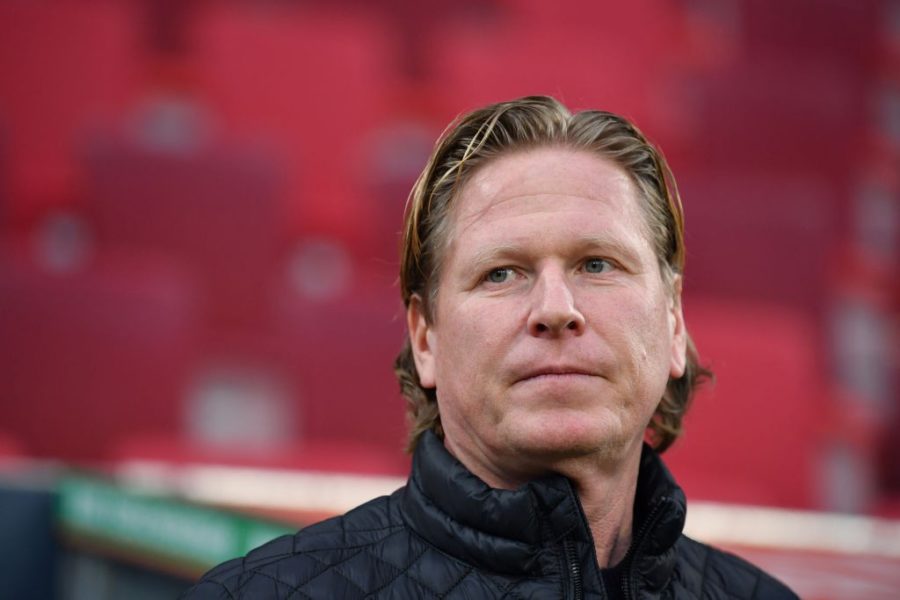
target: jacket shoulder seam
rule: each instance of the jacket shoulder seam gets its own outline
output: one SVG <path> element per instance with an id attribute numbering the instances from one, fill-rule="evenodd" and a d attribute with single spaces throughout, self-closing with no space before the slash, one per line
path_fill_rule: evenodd
<path id="1" fill-rule="evenodd" d="M 392 533 L 396 530 L 405 528 L 403 524 L 387 525 L 382 527 L 367 529 L 347 529 L 342 522 L 341 529 L 342 535 L 351 534 L 359 534 L 372 533 L 384 531 L 388 531 Z M 295 537 L 295 547 L 299 539 L 303 537 L 310 539 L 314 539 L 322 537 L 333 537 L 333 532 L 328 531 L 314 532 L 303 532 L 306 530 L 302 530 Z"/>

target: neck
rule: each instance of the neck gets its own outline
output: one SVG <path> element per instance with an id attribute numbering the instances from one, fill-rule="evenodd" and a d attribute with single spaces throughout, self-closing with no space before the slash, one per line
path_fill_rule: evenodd
<path id="1" fill-rule="evenodd" d="M 613 567 L 623 560 L 631 544 L 633 529 L 633 511 L 640 455 L 638 453 L 633 465 L 629 464 L 610 472 L 595 473 L 587 476 L 570 477 L 581 502 L 594 542 L 599 568 Z"/>
<path id="2" fill-rule="evenodd" d="M 593 537 L 598 566 L 604 568 L 615 566 L 625 557 L 632 541 L 633 511 L 641 453 L 641 439 L 623 452 L 601 456 L 586 456 L 564 459 L 540 471 L 559 473 L 570 480 L 578 496 Z M 510 477 L 509 473 L 489 468 L 487 462 L 475 460 L 446 439 L 445 444 L 449 451 L 489 486 L 502 489 L 515 489 L 531 478 L 543 474 L 536 471 L 524 476 L 529 469 L 517 472 L 516 476 Z"/>

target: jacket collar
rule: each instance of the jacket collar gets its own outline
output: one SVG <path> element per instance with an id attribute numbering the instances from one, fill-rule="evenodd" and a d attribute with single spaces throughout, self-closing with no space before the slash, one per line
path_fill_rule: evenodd
<path id="1" fill-rule="evenodd" d="M 559 571 L 559 543 L 564 537 L 593 548 L 591 533 L 571 483 L 563 476 L 551 476 L 533 481 L 515 490 L 502 490 L 489 487 L 452 456 L 430 430 L 420 438 L 413 460 L 412 472 L 402 500 L 405 517 L 412 529 L 443 552 L 483 569 L 513 576 L 538 576 Z M 641 573 L 642 580 L 633 583 L 640 587 L 656 588 L 665 585 L 674 566 L 674 545 L 682 531 L 685 515 L 685 497 L 655 452 L 645 445 L 642 455 L 635 504 L 635 536 L 627 559 L 632 561 L 631 571 Z M 597 564 L 592 551 L 589 556 Z"/>

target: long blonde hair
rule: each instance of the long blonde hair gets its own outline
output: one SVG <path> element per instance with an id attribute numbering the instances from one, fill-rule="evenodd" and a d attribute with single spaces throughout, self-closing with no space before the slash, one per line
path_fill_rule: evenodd
<path id="1" fill-rule="evenodd" d="M 429 160 L 410 193 L 405 213 L 401 244 L 400 290 L 407 308 L 413 295 L 421 296 L 426 319 L 431 322 L 451 218 L 450 212 L 454 198 L 476 170 L 498 155 L 529 148 L 553 146 L 591 151 L 619 166 L 631 177 L 644 201 L 642 205 L 663 278 L 671 285 L 674 274 L 683 274 L 685 259 L 683 211 L 674 178 L 663 156 L 631 122 L 613 113 L 593 110 L 571 113 L 563 104 L 551 97 L 530 96 L 481 108 L 458 118 L 440 137 Z M 668 448 L 682 432 L 682 422 L 695 387 L 711 373 L 700 365 L 696 348 L 688 335 L 686 368 L 682 378 L 670 378 L 649 426 L 650 441 L 660 453 Z M 395 369 L 407 407 L 410 429 L 407 449 L 412 452 L 424 430 L 432 430 L 443 436 L 435 390 L 422 388 L 408 339 L 395 362 Z"/>

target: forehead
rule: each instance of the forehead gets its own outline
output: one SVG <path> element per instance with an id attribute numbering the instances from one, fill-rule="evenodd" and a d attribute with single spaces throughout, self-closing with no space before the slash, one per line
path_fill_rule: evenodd
<path id="1" fill-rule="evenodd" d="M 451 211 L 453 227 L 450 243 L 478 230 L 490 237 L 496 230 L 483 227 L 485 223 L 500 224 L 512 223 L 526 215 L 538 224 L 541 217 L 547 225 L 568 219 L 572 225 L 582 229 L 591 227 L 638 241 L 649 241 L 648 228 L 640 204 L 641 200 L 635 184 L 624 170 L 610 161 L 590 151 L 564 148 L 541 148 L 520 151 L 500 156 L 481 167 L 462 187 Z"/>

